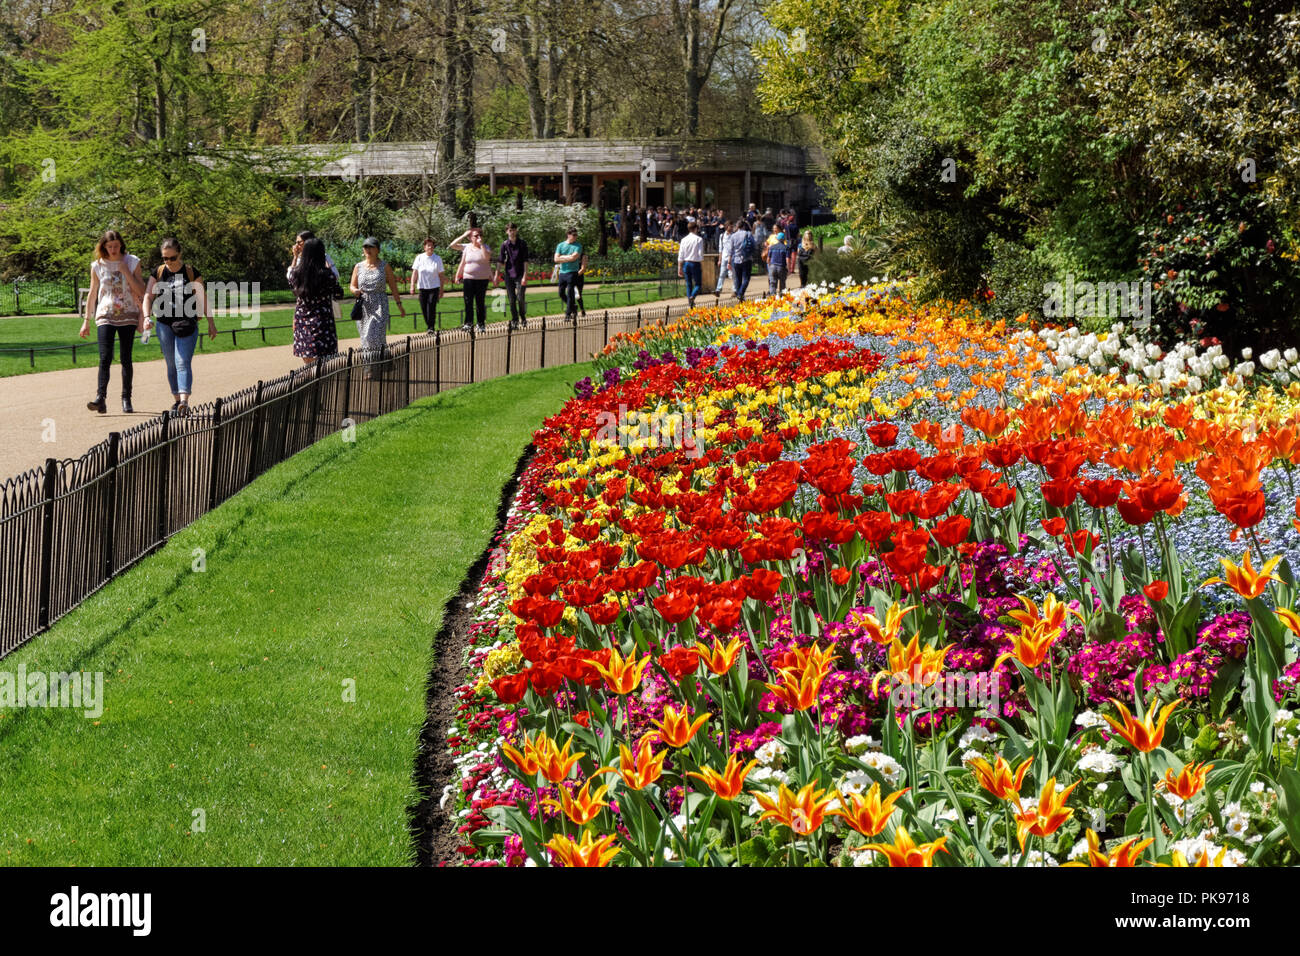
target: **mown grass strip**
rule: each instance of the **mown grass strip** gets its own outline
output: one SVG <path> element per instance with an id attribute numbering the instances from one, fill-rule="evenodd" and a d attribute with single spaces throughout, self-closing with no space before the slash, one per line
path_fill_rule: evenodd
<path id="1" fill-rule="evenodd" d="M 494 530 L 499 496 L 531 434 L 561 404 L 590 366 L 573 365 L 463 387 L 359 427 L 355 444 L 328 438 L 264 475 L 249 488 L 174 537 L 165 548 L 102 590 L 51 630 L 0 663 L 0 672 L 103 672 L 103 712 L 97 721 L 69 708 L 11 708 L 0 713 L 0 862 L 33 865 L 405 865 L 414 859 L 406 809 L 417 800 L 411 772 L 425 708 L 431 644 L 447 602 Z"/>

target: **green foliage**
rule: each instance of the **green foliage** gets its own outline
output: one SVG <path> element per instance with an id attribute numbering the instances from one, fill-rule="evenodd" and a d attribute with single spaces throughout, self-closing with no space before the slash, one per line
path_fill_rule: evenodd
<path id="1" fill-rule="evenodd" d="M 86 271 L 95 239 L 106 227 L 123 232 L 129 249 L 151 262 L 159 239 L 175 235 L 204 270 L 245 274 L 272 255 L 282 259 L 290 224 L 285 218 L 285 195 L 252 150 L 234 136 L 236 103 L 208 56 L 221 56 L 219 40 L 202 52 L 193 49 L 192 32 L 232 8 L 233 0 L 80 0 L 68 10 L 53 16 L 67 41 L 40 58 L 15 60 L 5 68 L 18 70 L 27 89 L 38 91 L 39 110 L 27 125 L 7 128 L 0 142 L 0 161 L 7 169 L 4 219 L 0 227 L 0 250 L 9 273 L 65 276 Z M 261 148 L 260 159 L 275 158 L 272 150 Z"/>

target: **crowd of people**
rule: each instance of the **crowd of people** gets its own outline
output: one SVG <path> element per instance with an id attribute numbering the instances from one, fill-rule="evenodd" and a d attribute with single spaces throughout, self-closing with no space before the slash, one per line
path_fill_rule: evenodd
<path id="1" fill-rule="evenodd" d="M 614 217 L 611 231 L 614 236 L 620 235 L 623 216 L 627 216 L 633 236 L 639 239 L 661 239 L 680 242 L 686 238 L 691 224 L 695 224 L 706 253 L 719 253 L 722 237 L 731 221 L 724 210 L 710 207 L 643 207 L 631 206 Z M 795 209 L 785 207 L 775 211 L 770 207 L 760 211 L 755 203 L 750 203 L 745 212 L 734 221 L 744 220 L 762 242 L 773 233 L 779 231 L 789 238 L 798 227 L 798 218 Z"/>
<path id="2" fill-rule="evenodd" d="M 138 256 L 128 254 L 122 234 L 108 229 L 96 244 L 81 335 L 88 338 L 93 321 L 99 346 L 98 388 L 89 409 L 105 414 L 110 373 L 115 351 L 120 356 L 123 412 L 132 414 L 133 344 L 138 332 L 143 343 L 156 330 L 173 399 L 172 414 L 187 416 L 193 391 L 193 356 L 198 340 L 200 319 L 206 320 L 208 336 L 215 340 L 217 329 L 201 272 L 183 259 L 180 242 L 169 237 L 160 244 L 161 265 L 145 279 Z M 792 271 L 806 284 L 808 263 L 816 249 L 810 231 L 797 238 L 797 219 L 793 210 L 759 212 L 753 203 L 744 214 L 731 220 L 721 209 L 625 209 L 651 235 L 678 241 L 678 273 L 685 281 L 690 306 L 702 292 L 704 254 L 718 253 L 719 266 L 714 296 L 720 296 L 729 277 L 736 301 L 744 301 L 755 263 L 761 263 L 768 277 L 768 294 L 781 294 Z M 337 322 L 346 296 L 338 269 L 319 238 L 304 229 L 295 239 L 286 276 L 295 294 L 292 353 L 307 364 L 338 352 Z M 527 265 L 530 251 L 515 222 L 508 225 L 507 237 L 496 251 L 486 245 L 480 228 L 472 226 L 449 244 L 461 256 L 453 277 L 463 290 L 463 331 L 485 330 L 488 286 L 504 284 L 512 329 L 526 325 Z M 351 314 L 363 347 L 384 348 L 390 327 L 389 298 L 406 314 L 397 276 L 391 264 L 380 257 L 380 242 L 371 236 L 363 241 L 364 259 L 353 266 L 346 288 L 354 298 Z M 567 323 L 586 313 L 582 295 L 589 255 L 572 227 L 550 256 Z M 438 329 L 438 305 L 444 290 L 446 267 L 431 236 L 411 265 L 407 294 L 417 298 L 428 332 Z"/>

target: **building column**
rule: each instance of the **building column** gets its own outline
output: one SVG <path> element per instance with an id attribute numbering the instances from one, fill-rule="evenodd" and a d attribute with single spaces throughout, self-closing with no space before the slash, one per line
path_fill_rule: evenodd
<path id="1" fill-rule="evenodd" d="M 562 182 L 561 187 L 561 196 L 564 204 L 568 204 L 570 200 L 569 187 L 569 176 L 567 163 L 563 163 L 561 173 Z"/>
<path id="2" fill-rule="evenodd" d="M 599 188 L 599 174 L 592 174 L 591 179 L 591 187 L 590 204 L 592 208 L 597 208 L 599 204 L 600 191 Z"/>
<path id="3" fill-rule="evenodd" d="M 740 214 L 742 215 L 746 212 L 751 201 L 752 189 L 752 179 L 750 170 L 747 167 L 744 173 L 743 193 Z"/>
<path id="4" fill-rule="evenodd" d="M 496 196 L 496 169 L 495 165 L 490 166 L 489 181 L 490 195 Z"/>
<path id="5" fill-rule="evenodd" d="M 674 204 L 673 199 L 673 179 L 671 171 L 664 174 L 665 192 L 665 205 L 671 208 Z"/>
<path id="6" fill-rule="evenodd" d="M 647 205 L 647 191 L 646 184 L 642 181 L 640 170 L 631 174 L 630 182 L 636 183 L 636 194 L 638 198 L 637 206 L 644 207 Z"/>
<path id="7" fill-rule="evenodd" d="M 524 174 L 523 179 L 523 187 L 525 195 L 531 196 L 531 174 Z"/>

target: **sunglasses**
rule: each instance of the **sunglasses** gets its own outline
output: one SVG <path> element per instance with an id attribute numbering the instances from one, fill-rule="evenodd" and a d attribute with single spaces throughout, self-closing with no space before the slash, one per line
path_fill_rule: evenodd
<path id="1" fill-rule="evenodd" d="M 163 255 L 163 260 L 167 262 L 173 262 L 178 260 L 180 256 L 172 255 L 171 256 Z"/>

